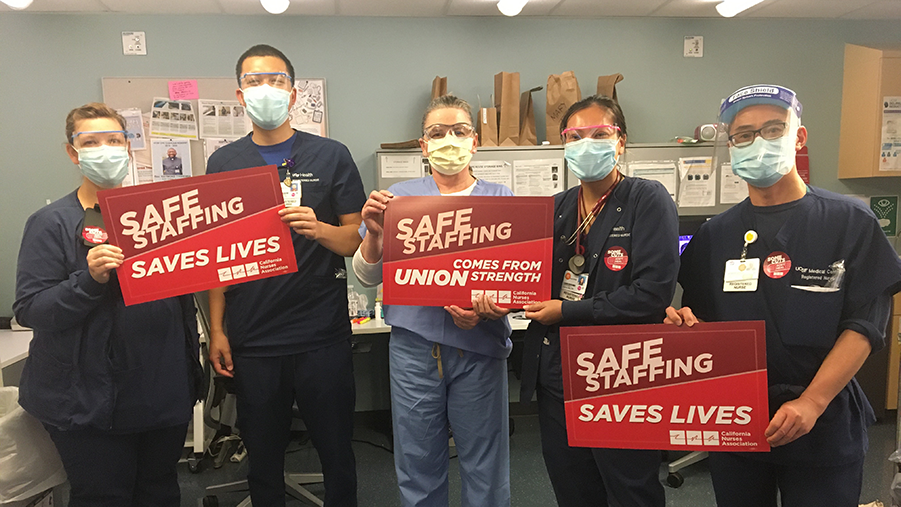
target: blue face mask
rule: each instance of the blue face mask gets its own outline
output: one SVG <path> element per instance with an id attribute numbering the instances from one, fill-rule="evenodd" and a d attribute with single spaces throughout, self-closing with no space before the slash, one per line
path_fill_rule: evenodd
<path id="1" fill-rule="evenodd" d="M 580 181 L 591 182 L 602 180 L 612 172 L 616 165 L 616 147 L 619 141 L 615 139 L 602 139 L 587 138 L 568 143 L 564 147 L 564 155 L 569 169 Z"/>
<path id="2" fill-rule="evenodd" d="M 273 130 L 283 124 L 288 117 L 291 92 L 286 90 L 272 87 L 268 85 L 261 85 L 248 88 L 243 90 L 247 113 L 255 125 L 265 130 Z"/>
<path id="3" fill-rule="evenodd" d="M 790 136 L 785 136 L 781 139 L 766 140 L 758 136 L 751 145 L 744 147 L 731 147 L 730 152 L 732 171 L 738 176 L 754 187 L 761 188 L 768 188 L 780 180 L 784 175 L 789 173 L 795 164 L 795 155 L 794 144 L 787 141 L 795 138 Z"/>
<path id="4" fill-rule="evenodd" d="M 127 175 L 129 158 L 126 147 L 122 146 L 117 147 L 102 145 L 97 147 L 85 147 L 77 150 L 80 169 L 84 176 L 101 188 L 112 188 L 122 183 Z"/>

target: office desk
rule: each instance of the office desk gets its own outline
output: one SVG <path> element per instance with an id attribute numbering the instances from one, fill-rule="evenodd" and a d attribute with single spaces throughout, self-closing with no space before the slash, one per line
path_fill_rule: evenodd
<path id="1" fill-rule="evenodd" d="M 21 365 L 15 365 L 20 361 L 24 360 L 28 354 L 29 347 L 33 334 L 31 330 L 14 331 L 10 330 L 0 330 L 0 387 L 12 384 L 17 385 L 18 374 L 21 370 Z M 5 380 L 4 370 L 8 370 L 11 377 L 15 376 L 15 379 Z"/>

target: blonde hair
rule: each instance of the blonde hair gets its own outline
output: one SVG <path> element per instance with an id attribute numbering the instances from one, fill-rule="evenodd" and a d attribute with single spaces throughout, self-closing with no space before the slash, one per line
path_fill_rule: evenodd
<path id="1" fill-rule="evenodd" d="M 425 130 L 425 123 L 428 116 L 431 112 L 440 109 L 444 109 L 451 108 L 461 110 L 468 116 L 470 125 L 473 123 L 472 108 L 468 102 L 453 95 L 443 95 L 431 100 L 424 113 L 422 118 L 421 131 Z"/>

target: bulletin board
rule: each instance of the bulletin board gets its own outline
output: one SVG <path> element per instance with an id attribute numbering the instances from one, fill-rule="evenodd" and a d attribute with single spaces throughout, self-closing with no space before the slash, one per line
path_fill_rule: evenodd
<path id="1" fill-rule="evenodd" d="M 104 102 L 115 109 L 138 108 L 143 113 L 148 113 L 155 97 L 169 97 L 169 81 L 196 80 L 200 100 L 235 101 L 238 85 L 235 77 L 209 77 L 205 78 L 185 77 L 102 77 L 102 92 Z M 326 83 L 324 78 L 295 78 L 295 86 L 298 90 L 297 100 L 290 113 L 291 123 L 296 129 L 328 137 L 328 120 L 326 94 Z M 191 152 L 190 167 L 192 176 L 205 174 L 206 166 L 206 151 L 203 139 L 192 140 L 189 143 Z M 201 111 L 197 99 L 188 101 L 192 104 L 196 119 L 200 120 Z M 151 155 L 149 149 L 135 152 L 136 158 L 146 160 Z M 239 133 L 236 126 L 235 134 L 242 137 L 252 129 L 250 122 L 245 121 L 246 128 Z M 150 130 L 145 128 L 145 136 L 150 136 Z"/>
<path id="2" fill-rule="evenodd" d="M 236 100 L 235 92 L 238 87 L 235 77 L 194 78 L 190 77 L 107 77 L 102 79 L 102 91 L 104 103 L 115 109 L 139 108 L 144 114 L 150 111 L 154 97 L 169 97 L 168 85 L 169 81 L 177 81 L 196 78 L 199 95 L 202 99 L 223 100 Z M 191 140 L 191 164 L 192 175 L 200 175 L 205 174 L 204 140 Z M 196 112 L 198 100 L 191 100 Z M 149 129 L 144 133 L 149 136 Z M 140 153 L 135 154 L 139 157 Z"/>

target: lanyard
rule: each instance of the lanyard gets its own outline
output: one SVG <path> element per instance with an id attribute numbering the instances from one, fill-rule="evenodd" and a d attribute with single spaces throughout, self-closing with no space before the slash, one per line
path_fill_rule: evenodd
<path id="1" fill-rule="evenodd" d="M 598 214 L 613 191 L 621 180 L 623 179 L 621 174 L 617 172 L 617 178 L 613 184 L 598 200 L 586 217 L 582 218 L 582 188 L 580 187 L 578 196 L 577 217 L 577 221 L 579 225 L 573 234 L 567 241 L 568 246 L 575 242 L 576 255 L 584 255 L 584 247 L 581 243 L 581 238 L 585 230 L 589 226 L 591 222 Z"/>

